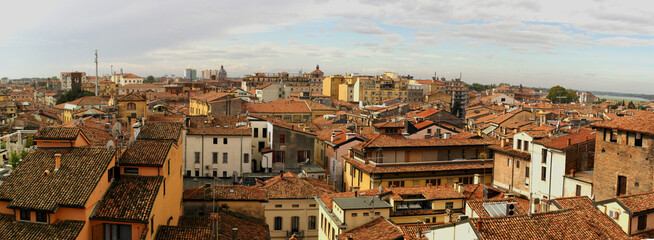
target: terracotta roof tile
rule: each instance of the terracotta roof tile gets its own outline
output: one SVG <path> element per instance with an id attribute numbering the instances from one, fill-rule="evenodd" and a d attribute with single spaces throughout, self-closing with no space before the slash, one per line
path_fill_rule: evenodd
<path id="1" fill-rule="evenodd" d="M 147 122 L 141 129 L 138 135 L 137 140 L 170 140 L 177 141 L 181 134 L 182 124 L 178 122 Z"/>
<path id="2" fill-rule="evenodd" d="M 404 187 L 392 187 L 387 189 L 392 192 L 389 196 L 391 198 L 395 201 L 404 201 L 402 195 L 421 195 L 427 200 L 452 199 L 465 199 L 464 195 L 455 190 L 452 186 L 446 185 L 440 185 L 436 186 L 426 186 Z"/>
<path id="3" fill-rule="evenodd" d="M 201 186 L 195 188 L 185 189 L 183 194 L 183 198 L 185 201 L 192 200 L 209 201 L 213 199 L 218 200 L 227 200 L 250 201 L 266 201 L 268 200 L 266 192 L 260 188 L 255 187 L 233 186 L 213 186 L 213 188 L 205 186 Z"/>
<path id="4" fill-rule="evenodd" d="M 205 227 L 199 227 L 189 226 L 185 227 L 175 226 L 165 226 L 163 225 L 158 228 L 155 238 L 155 240 L 213 240 L 212 232 L 211 228 Z"/>
<path id="5" fill-rule="evenodd" d="M 0 214 L 0 234 L 3 240 L 19 240 L 28 239 L 51 240 L 72 240 L 77 239 L 86 222 L 80 221 L 65 220 L 57 222 L 53 224 L 44 224 L 19 221 L 15 221 L 14 215 L 6 214 Z"/>
<path id="6" fill-rule="evenodd" d="M 125 166 L 154 166 L 163 167 L 169 152 L 173 144 L 173 141 L 164 141 L 142 140 L 135 141 L 133 146 L 128 147 L 120 156 L 120 165 Z"/>
<path id="7" fill-rule="evenodd" d="M 538 143 L 550 148 L 560 149 L 564 149 L 578 144 L 590 141 L 594 142 L 597 135 L 596 131 L 589 129 L 583 128 L 576 132 L 572 133 L 558 137 L 552 138 L 545 138 L 533 141 L 534 143 Z"/>
<path id="8" fill-rule="evenodd" d="M 134 92 L 132 92 L 126 95 L 122 96 L 121 96 L 116 99 L 119 101 L 146 101 L 146 98 L 142 95 L 140 93 Z"/>
<path id="9" fill-rule="evenodd" d="M 379 135 L 379 137 L 370 140 L 366 146 L 366 148 L 395 147 L 409 147 L 413 148 L 420 147 L 436 147 L 459 146 L 486 146 L 495 142 L 491 139 L 439 139 L 435 138 L 427 139 L 407 139 L 400 135 Z"/>
<path id="10" fill-rule="evenodd" d="M 592 200 L 585 196 L 579 196 L 577 197 L 558 198 L 553 200 L 555 204 L 565 209 L 573 209 L 579 216 L 579 218 L 586 222 L 596 234 L 600 236 L 601 239 L 626 239 L 628 238 L 624 232 L 610 219 L 596 208 Z"/>
<path id="11" fill-rule="evenodd" d="M 34 150 L 29 153 L 7 179 L 0 186 L 0 199 L 9 201 L 8 208 L 40 210 L 54 212 L 58 206 L 77 207 L 84 207 L 87 200 L 105 171 L 108 167 L 113 158 L 114 152 L 101 148 L 77 148 L 72 150 L 66 149 L 50 150 L 42 149 Z M 62 154 L 60 168 L 55 171 L 55 153 Z M 44 174 L 47 169 L 50 174 Z"/>
<path id="12" fill-rule="evenodd" d="M 620 130 L 637 132 L 650 135 L 654 135 L 654 113 L 649 112 L 647 113 L 642 113 L 638 115 L 633 116 L 619 117 L 617 119 L 610 121 L 605 121 L 593 123 L 592 126 L 598 128 L 603 128 L 616 129 Z"/>
<path id="13" fill-rule="evenodd" d="M 573 210 L 562 210 L 540 213 L 536 213 L 531 216 L 526 215 L 502 217 L 482 218 L 475 218 L 470 220 L 474 228 L 481 224 L 481 230 L 477 230 L 482 239 L 488 240 L 521 239 L 533 239 L 537 240 L 562 239 L 578 240 L 587 239 L 601 239 L 586 222 L 579 218 L 579 217 Z"/>
<path id="14" fill-rule="evenodd" d="M 397 225 L 405 235 L 404 238 L 406 240 L 422 240 L 424 236 L 423 232 L 427 230 L 429 230 L 433 227 L 440 225 L 442 225 L 442 223 L 420 223 L 418 224 L 397 224 Z M 417 238 L 418 234 L 420 234 L 421 238 Z"/>
<path id="15" fill-rule="evenodd" d="M 124 175 L 118 180 L 113 182 L 102 199 L 97 205 L 94 214 L 90 219 L 100 220 L 138 222 L 148 222 L 150 214 L 154 205 L 155 199 L 158 193 L 163 180 L 163 176 L 134 176 Z"/>
<path id="16" fill-rule="evenodd" d="M 425 118 L 430 117 L 430 116 L 439 112 L 443 110 L 441 109 L 431 108 L 427 110 L 426 110 L 415 115 L 415 117 L 420 117 Z"/>
<path id="17" fill-rule="evenodd" d="M 237 116 L 228 116 L 217 115 L 209 117 L 205 116 L 190 117 L 189 119 L 188 134 L 193 135 L 215 135 L 238 136 L 247 136 L 251 135 L 251 128 L 245 126 L 241 126 L 237 127 L 237 123 L 242 122 L 247 122 L 246 118 Z"/>
<path id="18" fill-rule="evenodd" d="M 219 239 L 230 240 L 250 239 L 259 240 L 270 239 L 269 227 L 264 221 L 233 212 L 221 212 L 217 214 L 215 213 L 210 216 L 219 218 L 217 222 L 219 223 Z M 191 239 L 205 239 L 206 231 L 201 229 L 209 230 L 209 235 L 211 232 L 211 218 L 209 217 L 179 217 L 178 227 L 164 226 L 160 227 L 160 230 L 155 239 L 160 240 L 164 240 L 168 239 L 173 240 L 182 239 L 180 240 Z M 233 228 L 237 228 L 237 238 L 233 239 Z M 162 228 L 165 231 L 161 232 Z"/>
<path id="19" fill-rule="evenodd" d="M 337 238 L 340 239 L 363 240 L 375 239 L 376 240 L 394 240 L 401 239 L 404 235 L 400 228 L 396 226 L 384 217 L 380 217 L 376 219 L 365 224 L 355 228 L 347 232 L 338 235 Z"/>
<path id="20" fill-rule="evenodd" d="M 317 180 L 310 178 L 300 178 L 295 174 L 287 172 L 270 179 L 262 183 L 259 187 L 267 192 L 269 199 L 300 199 L 311 198 L 334 192 L 334 188 L 323 181 Z"/>
<path id="21" fill-rule="evenodd" d="M 617 199 L 628 208 L 631 212 L 635 214 L 646 211 L 654 209 L 654 192 L 647 192 L 643 193 L 628 195 L 618 196 Z"/>
<path id="22" fill-rule="evenodd" d="M 53 127 L 47 127 L 39 130 L 33 139 L 38 140 L 75 140 L 80 133 L 80 128 L 73 128 Z"/>

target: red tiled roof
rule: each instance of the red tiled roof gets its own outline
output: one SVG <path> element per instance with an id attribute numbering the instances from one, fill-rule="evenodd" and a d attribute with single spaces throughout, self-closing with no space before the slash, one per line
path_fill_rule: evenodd
<path id="1" fill-rule="evenodd" d="M 259 188 L 255 187 L 233 186 L 213 186 L 213 188 L 207 188 L 206 186 L 196 187 L 197 188 L 185 189 L 183 196 L 184 201 L 192 200 L 209 201 L 213 199 L 218 200 L 227 200 L 250 201 L 267 201 L 268 199 L 265 191 Z"/>
<path id="2" fill-rule="evenodd" d="M 491 217 L 489 213 L 487 212 L 483 206 L 484 203 L 495 203 L 500 202 L 513 203 L 517 203 L 517 205 L 515 209 L 517 213 L 517 215 L 525 215 L 528 211 L 528 203 L 527 205 L 527 209 L 524 209 L 515 198 L 502 198 L 498 199 L 475 200 L 471 200 L 467 201 L 467 203 L 471 210 L 475 212 L 479 217 Z M 467 213 L 470 214 L 472 213 Z"/>
<path id="3" fill-rule="evenodd" d="M 654 192 L 647 192 L 643 193 L 628 195 L 618 196 L 617 199 L 618 200 L 629 209 L 632 213 L 637 214 L 646 211 L 654 209 Z"/>
<path id="4" fill-rule="evenodd" d="M 573 209 L 579 216 L 579 218 L 586 222 L 596 234 L 600 236 L 600 239 L 626 239 L 628 238 L 618 225 L 617 225 L 606 215 L 600 212 L 595 206 L 592 200 L 585 196 L 558 198 L 553 200 L 554 204 L 564 209 Z"/>
<path id="5" fill-rule="evenodd" d="M 87 200 L 113 159 L 114 152 L 103 148 L 76 148 L 71 150 L 57 149 L 58 150 L 42 149 L 34 150 L 27 154 L 17 167 L 0 187 L 0 199 L 9 201 L 7 208 L 40 210 L 52 212 L 59 206 L 76 207 L 84 208 Z M 55 153 L 62 154 L 60 168 L 55 171 Z M 51 172 L 46 175 L 45 170 Z"/>
<path id="6" fill-rule="evenodd" d="M 247 136 L 251 135 L 251 130 L 249 127 L 245 126 L 236 127 L 237 123 L 242 122 L 248 122 L 244 117 L 234 116 L 230 116 L 214 115 L 210 117 L 204 116 L 193 116 L 189 117 L 190 124 L 189 125 L 187 134 L 194 135 L 215 135 L 238 136 Z"/>
<path id="7" fill-rule="evenodd" d="M 33 239 L 48 240 L 71 240 L 78 239 L 80 233 L 86 222 L 82 221 L 64 220 L 56 222 L 52 224 L 44 224 L 21 221 L 15 221 L 15 216 L 11 214 L 0 214 L 0 235 L 2 239 L 11 240 Z"/>
<path id="8" fill-rule="evenodd" d="M 481 218 L 477 218 L 469 219 L 474 227 L 480 226 L 481 230 L 476 230 L 482 239 L 486 240 L 525 239 L 540 239 L 544 240 L 555 239 L 581 240 L 592 239 L 601 239 L 587 223 L 583 220 L 572 210 L 563 210 L 559 211 L 555 211 L 539 213 L 535 213 L 531 216 L 525 215 L 501 217 Z"/>
<path id="9" fill-rule="evenodd" d="M 334 192 L 334 188 L 323 181 L 317 180 L 310 178 L 300 178 L 295 174 L 287 172 L 260 183 L 259 187 L 267 192 L 269 199 L 302 199 L 311 198 Z"/>
<path id="10" fill-rule="evenodd" d="M 256 89 L 263 89 L 273 84 L 273 82 L 270 82 L 266 83 L 260 86 L 256 87 Z"/>
<path id="11" fill-rule="evenodd" d="M 414 127 L 418 129 L 419 130 L 429 126 L 433 124 L 434 124 L 434 122 L 426 120 L 427 121 L 424 121 L 414 124 Z"/>
<path id="12" fill-rule="evenodd" d="M 429 230 L 433 227 L 440 225 L 442 225 L 442 223 L 418 223 L 416 224 L 397 224 L 396 226 L 400 227 L 401 231 L 405 234 L 404 237 L 405 240 L 423 240 L 424 236 L 423 232 L 427 230 Z M 420 238 L 418 238 L 418 235 L 420 235 Z"/>
<path id="13" fill-rule="evenodd" d="M 190 226 L 186 227 L 174 226 L 169 226 L 161 225 L 156 232 L 155 240 L 213 240 L 212 232 L 211 228 L 207 227 L 198 227 Z"/>
<path id="14" fill-rule="evenodd" d="M 550 148 L 563 149 L 567 148 L 571 146 L 589 141 L 595 141 L 596 133 L 595 131 L 590 129 L 582 128 L 577 132 L 554 138 L 545 138 L 533 141 L 536 143 L 542 144 L 545 146 Z"/>
<path id="15" fill-rule="evenodd" d="M 125 221 L 132 222 L 142 222 L 147 223 L 160 187 L 163 181 L 163 176 L 134 176 L 124 175 L 118 180 L 113 182 L 97 206 L 91 220 Z"/>
<path id="16" fill-rule="evenodd" d="M 232 95 L 228 93 L 214 92 L 210 92 L 194 97 L 191 98 L 193 99 L 200 100 L 206 102 L 210 102 L 217 101 L 224 98 L 231 96 L 233 96 Z"/>
<path id="17" fill-rule="evenodd" d="M 605 121 L 593 123 L 592 126 L 596 128 L 605 128 L 622 130 L 627 131 L 637 132 L 650 135 L 654 135 L 654 113 L 649 112 L 647 113 L 642 113 L 638 115 L 621 117 L 611 121 Z"/>
<path id="18" fill-rule="evenodd" d="M 122 96 L 117 98 L 118 101 L 146 101 L 146 98 L 142 95 L 140 93 L 134 92 L 132 92 L 124 96 Z"/>
<path id="19" fill-rule="evenodd" d="M 160 227 L 159 232 L 155 239 L 160 240 L 167 240 L 204 239 L 208 236 L 210 237 L 211 229 L 211 218 L 218 218 L 219 230 L 219 239 L 230 240 L 237 240 L 246 239 L 259 240 L 270 239 L 269 227 L 264 221 L 236 213 L 232 212 L 226 212 L 222 211 L 218 213 L 213 213 L 211 217 L 180 217 L 177 227 L 165 226 Z M 233 239 L 233 229 L 238 228 L 236 239 Z M 209 235 L 206 235 L 206 230 L 209 230 Z"/>
<path id="20" fill-rule="evenodd" d="M 379 128 L 402 128 L 404 127 L 404 123 L 402 122 L 392 122 L 386 121 L 388 122 L 382 122 L 373 124 L 374 127 Z"/>
<path id="21" fill-rule="evenodd" d="M 370 140 L 364 148 L 375 148 L 392 147 L 396 148 L 401 147 L 415 148 L 422 147 L 435 147 L 458 146 L 486 146 L 492 144 L 494 140 L 488 139 L 439 139 L 435 138 L 427 139 L 407 139 L 401 135 L 380 135 L 375 138 Z"/>
<path id="22" fill-rule="evenodd" d="M 400 239 L 405 235 L 402 231 L 390 221 L 383 217 L 380 217 L 376 219 L 365 224 L 355 228 L 347 232 L 338 235 L 337 238 L 340 239 L 365 240 L 375 239 L 376 240 L 395 240 Z"/>
<path id="23" fill-rule="evenodd" d="M 247 108 L 250 113 L 310 113 L 310 110 L 306 103 L 300 102 L 291 102 L 289 103 L 252 103 L 248 104 Z"/>
<path id="24" fill-rule="evenodd" d="M 415 117 L 420 117 L 425 118 L 430 117 L 430 116 L 439 112 L 443 110 L 441 109 L 431 108 L 427 110 L 426 110 L 415 115 Z"/>
<path id="25" fill-rule="evenodd" d="M 121 166 L 152 166 L 163 167 L 167 157 L 170 150 L 173 145 L 173 141 L 164 141 L 142 140 L 135 141 L 133 146 L 127 148 L 120 157 L 120 162 L 119 160 Z"/>
<path id="26" fill-rule="evenodd" d="M 139 140 L 170 140 L 177 141 L 181 134 L 182 125 L 178 122 L 146 122 L 145 126 L 142 126 L 137 138 Z"/>
<path id="27" fill-rule="evenodd" d="M 74 128 L 54 127 L 47 127 L 39 130 L 34 137 L 35 140 L 75 140 L 81 132 L 79 128 Z"/>

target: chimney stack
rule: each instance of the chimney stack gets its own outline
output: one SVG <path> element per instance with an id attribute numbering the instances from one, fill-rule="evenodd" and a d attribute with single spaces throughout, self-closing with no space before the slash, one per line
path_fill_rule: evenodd
<path id="1" fill-rule="evenodd" d="M 571 169 L 570 172 L 571 177 L 575 177 L 575 174 L 576 170 L 575 169 Z"/>
<path id="2" fill-rule="evenodd" d="M 232 238 L 233 240 L 237 240 L 237 234 L 238 228 L 232 228 Z"/>
<path id="3" fill-rule="evenodd" d="M 56 171 L 60 168 L 61 164 L 61 154 L 58 153 L 54 155 L 55 157 L 55 171 Z"/>
<path id="4" fill-rule="evenodd" d="M 335 139 L 336 134 L 337 133 L 333 132 L 331 134 L 331 142 L 334 142 L 334 137 Z"/>

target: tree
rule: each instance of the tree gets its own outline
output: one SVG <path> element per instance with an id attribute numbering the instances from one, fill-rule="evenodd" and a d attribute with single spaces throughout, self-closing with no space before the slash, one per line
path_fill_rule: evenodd
<path id="1" fill-rule="evenodd" d="M 546 98 L 550 99 L 553 103 L 569 103 L 578 101 L 578 96 L 574 90 L 568 90 L 558 85 L 551 88 Z"/>
<path id="2" fill-rule="evenodd" d="M 10 164 L 12 165 L 12 169 L 15 169 L 21 160 L 27 155 L 28 151 L 24 150 L 23 151 L 19 153 L 15 151 L 11 153 L 10 158 Z"/>
<path id="3" fill-rule="evenodd" d="M 487 85 L 485 85 L 477 83 L 473 83 L 470 87 L 470 91 L 471 90 L 478 92 L 481 92 L 486 90 L 490 87 Z"/>
<path id="4" fill-rule="evenodd" d="M 151 75 L 147 76 L 144 82 L 147 83 L 153 83 L 155 82 L 155 78 Z"/>
<path id="5" fill-rule="evenodd" d="M 634 103 L 632 102 L 634 101 L 630 101 L 627 107 L 629 109 L 636 109 L 636 107 Z"/>
<path id="6" fill-rule="evenodd" d="M 2 141 L 0 147 L 0 149 L 6 149 L 6 142 L 4 141 Z"/>
<path id="7" fill-rule="evenodd" d="M 28 148 L 32 146 L 33 144 L 34 146 L 33 138 L 32 136 L 28 136 L 26 140 L 26 142 L 25 147 Z"/>
<path id="8" fill-rule="evenodd" d="M 59 104 L 69 102 L 80 98 L 86 96 L 92 96 L 96 95 L 92 92 L 81 90 L 74 89 L 69 91 L 68 91 L 62 95 L 58 98 L 56 104 Z"/>

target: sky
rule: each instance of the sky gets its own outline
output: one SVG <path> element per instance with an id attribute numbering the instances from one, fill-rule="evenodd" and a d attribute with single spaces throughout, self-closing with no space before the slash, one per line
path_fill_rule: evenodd
<path id="1" fill-rule="evenodd" d="M 183 75 L 184 69 L 190 67 L 198 70 L 217 69 L 223 64 L 230 78 L 258 72 L 311 72 L 318 63 L 326 75 L 355 73 L 373 75 L 389 71 L 422 79 L 428 79 L 435 75 L 449 79 L 462 75 L 465 83 L 507 83 L 535 87 L 549 87 L 557 85 L 575 89 L 654 94 L 654 1 L 573 0 L 523 1 L 515 0 L 278 0 L 271 1 L 233 0 L 111 0 L 22 0 L 0 3 L 0 77 L 18 78 L 58 76 L 60 72 L 84 71 L 91 75 L 95 73 L 94 50 L 99 50 L 99 75 L 121 70 L 143 76 Z"/>

